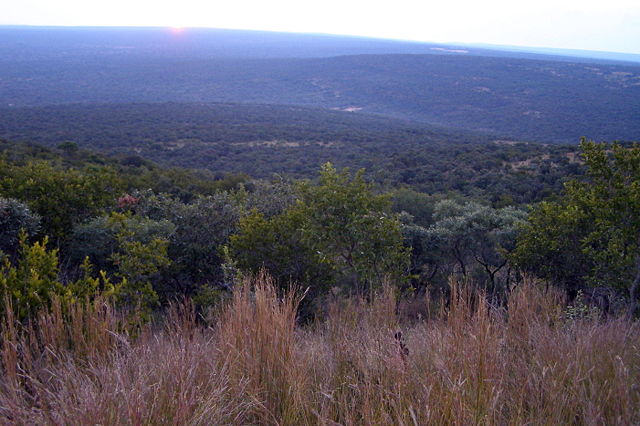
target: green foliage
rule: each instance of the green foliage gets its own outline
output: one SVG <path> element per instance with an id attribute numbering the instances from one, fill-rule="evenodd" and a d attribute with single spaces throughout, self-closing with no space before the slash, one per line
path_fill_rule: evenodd
<path id="1" fill-rule="evenodd" d="M 264 215 L 268 218 L 282 213 L 288 208 L 295 203 L 299 196 L 293 183 L 279 176 L 275 176 L 268 181 L 258 181 L 254 182 L 250 191 L 244 191 L 244 197 L 239 198 L 240 203 L 246 211 L 256 210 Z M 238 195 L 242 194 L 239 191 Z"/>
<path id="2" fill-rule="evenodd" d="M 346 284 L 356 291 L 363 291 L 381 283 L 383 275 L 395 280 L 401 280 L 407 273 L 409 252 L 403 246 L 399 220 L 391 211 L 391 202 L 387 196 L 373 194 L 371 186 L 363 179 L 364 171 L 360 170 L 352 178 L 347 168 L 339 172 L 328 162 L 321 168 L 319 184 L 315 185 L 304 183 L 300 186 L 301 201 L 293 207 L 304 219 L 306 223 L 302 230 L 303 241 L 316 252 L 322 261 L 329 263 L 339 276 L 339 281 Z"/>
<path id="3" fill-rule="evenodd" d="M 59 280 L 59 262 L 57 249 L 48 250 L 47 245 L 47 237 L 41 242 L 29 244 L 25 241 L 26 234 L 22 233 L 20 244 L 20 255 L 15 266 L 5 259 L 0 271 L 0 307 L 4 308 L 8 302 L 19 320 L 31 319 L 42 309 L 49 309 L 55 296 L 66 303 L 81 303 L 96 296 L 99 292 L 105 296 L 113 296 L 118 293 L 119 287 L 112 284 L 102 271 L 98 277 L 92 277 L 92 268 L 87 259 L 83 264 L 83 277 L 66 285 Z"/>
<path id="4" fill-rule="evenodd" d="M 117 268 L 115 274 L 121 281 L 121 289 L 119 297 L 119 302 L 140 308 L 146 311 L 158 304 L 158 295 L 152 284 L 152 279 L 162 268 L 170 266 L 171 262 L 167 255 L 168 239 L 147 234 L 145 240 L 140 238 L 140 231 L 147 231 L 150 220 L 146 219 L 139 220 L 132 220 L 124 214 L 112 213 L 109 222 L 116 232 L 117 249 L 109 258 Z"/>
<path id="5" fill-rule="evenodd" d="M 508 264 L 506 255 L 514 248 L 518 226 L 524 221 L 526 215 L 523 211 L 510 207 L 497 209 L 472 202 L 461 202 L 447 199 L 437 202 L 433 211 L 433 224 L 427 228 L 418 226 L 410 221 L 404 225 L 405 235 L 411 242 L 414 248 L 413 264 L 419 280 L 427 281 L 423 285 L 444 285 L 451 274 L 461 274 L 466 277 L 474 275 L 477 282 L 484 284 L 491 293 L 503 295 L 510 278 L 509 273 L 501 280 L 498 275 Z"/>
<path id="6" fill-rule="evenodd" d="M 556 284 L 569 290 L 574 291 L 584 284 L 586 275 L 593 269 L 593 262 L 582 250 L 582 241 L 586 231 L 594 224 L 585 212 L 566 198 L 557 202 L 542 202 L 535 206 L 528 216 L 527 222 L 523 224 L 515 249 L 510 258 L 522 269 L 548 281 Z"/>
<path id="7" fill-rule="evenodd" d="M 92 170 L 99 169 L 118 178 L 117 191 L 109 195 L 114 198 L 120 195 L 125 189 L 130 192 L 140 189 L 150 189 L 156 192 L 166 193 L 183 201 L 189 201 L 198 195 L 213 195 L 222 190 L 235 189 L 247 183 L 248 176 L 241 174 L 215 174 L 209 171 L 178 168 L 162 168 L 139 156 L 128 156 L 123 158 L 109 157 L 81 149 L 69 153 L 65 150 L 52 150 L 35 144 L 10 142 L 0 138 L 0 178 L 25 168 L 30 163 L 44 162 L 60 173 L 70 170 L 74 173 L 87 174 Z"/>
<path id="8" fill-rule="evenodd" d="M 114 194 L 121 192 L 122 183 L 113 170 L 98 166 L 89 166 L 83 170 L 69 169 L 64 170 L 53 166 L 50 162 L 44 161 L 29 162 L 23 166 L 0 160 L 0 195 L 17 199 L 27 204 L 31 209 L 42 217 L 43 232 L 58 241 L 64 239 L 71 231 L 74 224 L 102 212 L 104 208 L 113 204 L 115 200 Z"/>
<path id="9" fill-rule="evenodd" d="M 628 288 L 629 284 L 640 271 L 636 266 L 636 257 L 640 256 L 640 144 L 627 148 L 617 144 L 611 146 L 583 141 L 581 146 L 588 169 L 589 183 L 571 182 L 567 188 L 568 195 L 574 204 L 591 218 L 593 225 L 583 240 L 583 252 L 595 262 L 589 278 L 591 284 L 600 285 L 608 283 L 621 288 Z"/>
<path id="10" fill-rule="evenodd" d="M 255 178 L 270 179 L 274 173 L 294 178 L 307 178 L 314 175 L 320 164 L 330 161 L 340 167 L 365 168 L 370 179 L 389 188 L 404 185 L 428 194 L 457 192 L 466 196 L 490 200 L 496 207 L 539 201 L 561 190 L 564 180 L 582 174 L 582 168 L 575 156 L 577 146 L 543 145 L 529 142 L 497 141 L 495 137 L 426 126 L 422 124 L 361 114 L 273 105 L 221 104 L 171 104 L 95 105 L 60 105 L 19 113 L 16 107 L 0 115 L 0 128 L 6 115 L 6 128 L 19 127 L 25 130 L 6 133 L 4 137 L 37 141 L 52 147 L 66 140 L 76 140 L 80 146 L 123 156 L 117 164 L 103 156 L 99 160 L 114 167 L 128 183 L 127 190 L 148 188 L 189 201 L 194 194 L 212 195 L 215 191 L 236 189 L 242 184 L 251 192 L 248 174 Z M 206 169 L 210 172 L 158 168 L 149 159 L 167 166 Z M 70 128 L 65 127 L 70 120 L 81 120 L 86 125 Z M 66 162 L 77 161 L 90 155 L 63 156 Z M 41 124 L 36 129 L 29 126 L 34 120 Z"/>
<path id="11" fill-rule="evenodd" d="M 331 285 L 336 284 L 354 292 L 369 290 L 380 283 L 385 277 L 395 280 L 403 280 L 408 264 L 408 251 L 403 247 L 399 220 L 390 211 L 390 203 L 387 197 L 373 194 L 370 187 L 364 180 L 362 171 L 352 177 L 346 169 L 338 173 L 329 163 L 322 167 L 319 184 L 304 183 L 299 186 L 299 201 L 280 214 L 267 218 L 262 214 L 255 211 L 240 220 L 237 234 L 230 237 L 230 252 L 240 268 L 254 272 L 264 267 L 282 285 L 297 282 L 311 287 L 310 299 L 320 294 Z"/>
<path id="12" fill-rule="evenodd" d="M 16 200 L 4 198 L 0 197 L 0 256 L 3 252 L 11 257 L 15 256 L 20 245 L 20 232 L 23 231 L 29 236 L 33 236 L 38 233 L 40 226 L 41 219 L 39 215 L 31 212 L 26 205 Z"/>
<path id="13" fill-rule="evenodd" d="M 94 276 L 94 267 L 86 256 L 83 262 L 80 267 L 82 274 L 77 280 L 66 284 L 67 290 L 71 297 L 71 302 L 80 302 L 94 298 L 98 293 L 109 300 L 115 299 L 120 293 L 122 283 L 113 283 L 105 271 L 100 270 L 97 276 Z"/>
<path id="14" fill-rule="evenodd" d="M 407 188 L 395 191 L 392 198 L 393 206 L 393 210 L 399 212 L 405 212 L 411 215 L 413 222 L 417 225 L 425 227 L 430 226 L 433 221 L 433 215 L 436 201 L 436 197 Z"/>
<path id="15" fill-rule="evenodd" d="M 160 277 L 171 263 L 168 254 L 169 240 L 175 232 L 175 226 L 167 220 L 153 220 L 146 217 L 114 212 L 109 216 L 101 216 L 76 227 L 72 236 L 69 250 L 71 262 L 77 263 L 82 259 L 89 258 L 105 275 L 118 280 L 120 287 L 118 301 L 123 304 L 140 307 L 147 310 L 157 305 L 160 295 L 167 296 Z"/>
<path id="16" fill-rule="evenodd" d="M 141 216 L 127 214 L 129 215 L 116 214 L 96 217 L 87 222 L 75 226 L 69 239 L 68 256 L 73 264 L 80 264 L 88 256 L 93 264 L 102 270 L 112 273 L 117 269 L 109 259 L 119 248 L 118 234 L 125 227 L 131 239 L 146 244 L 156 238 L 169 239 L 175 233 L 175 226 L 167 220 L 155 220 Z"/>
<path id="17" fill-rule="evenodd" d="M 48 250 L 46 236 L 42 243 L 37 242 L 29 246 L 24 240 L 24 234 L 22 235 L 20 258 L 15 268 L 7 259 L 0 271 L 0 288 L 2 289 L 3 303 L 10 302 L 19 319 L 23 319 L 33 316 L 42 308 L 50 305 L 53 295 L 64 295 L 66 289 L 58 280 L 58 250 Z"/>
<path id="18" fill-rule="evenodd" d="M 573 181 L 567 184 L 565 196 L 557 203 L 544 203 L 534 209 L 518 243 L 515 258 L 520 265 L 544 277 L 560 278 L 562 284 L 577 286 L 587 283 L 592 285 L 613 287 L 631 295 L 633 301 L 638 297 L 636 293 L 640 284 L 640 146 L 636 144 L 627 147 L 617 144 L 600 144 L 583 140 L 581 146 L 584 160 L 588 168 L 588 179 L 584 181 Z M 568 259 L 569 271 L 553 272 L 557 264 L 557 257 Z M 559 273 L 560 277 L 552 276 Z"/>
<path id="19" fill-rule="evenodd" d="M 303 230 L 307 219 L 299 210 L 289 209 L 281 214 L 268 219 L 262 214 L 254 211 L 241 219 L 238 225 L 238 232 L 230 237 L 229 246 L 229 251 L 238 268 L 256 274 L 261 268 L 265 268 L 281 287 L 285 287 L 292 283 L 300 283 L 311 288 L 310 297 L 314 297 L 333 282 L 334 278 L 330 268 L 304 240 Z"/>
<path id="20" fill-rule="evenodd" d="M 188 203 L 167 196 L 154 194 L 150 191 L 133 193 L 138 201 L 130 207 L 137 217 L 145 217 L 159 221 L 172 223 L 175 229 L 167 236 L 169 240 L 168 253 L 173 263 L 171 270 L 166 272 L 172 277 L 171 281 L 178 284 L 182 287 L 173 290 L 185 294 L 192 293 L 198 285 L 203 283 L 216 284 L 222 280 L 223 273 L 221 267 L 223 260 L 220 255 L 219 248 L 227 243 L 230 234 L 234 232 L 241 213 L 239 202 L 233 194 L 226 192 L 217 193 L 211 196 L 196 197 Z"/>

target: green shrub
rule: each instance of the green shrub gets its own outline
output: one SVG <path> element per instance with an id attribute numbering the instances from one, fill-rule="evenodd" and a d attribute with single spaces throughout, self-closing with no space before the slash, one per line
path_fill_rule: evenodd
<path id="1" fill-rule="evenodd" d="M 26 205 L 14 199 L 0 197 L 0 253 L 4 253 L 12 257 L 16 255 L 20 245 L 20 233 L 23 229 L 28 236 L 33 236 L 39 231 L 41 219 L 39 215 L 31 212 Z"/>

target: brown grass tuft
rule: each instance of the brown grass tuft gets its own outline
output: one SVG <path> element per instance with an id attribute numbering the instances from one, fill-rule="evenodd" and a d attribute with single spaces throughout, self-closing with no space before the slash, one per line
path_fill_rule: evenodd
<path id="1" fill-rule="evenodd" d="M 300 294 L 294 291 L 279 295 L 269 277 L 262 273 L 240 286 L 215 323 L 209 326 L 196 322 L 193 306 L 187 301 L 170 307 L 163 327 L 146 328 L 134 338 L 122 333 L 117 313 L 105 305 L 80 305 L 65 315 L 57 307 L 41 315 L 33 325 L 18 325 L 8 311 L 2 321 L 2 377 L 0 381 L 0 424 L 279 424 L 284 425 L 491 424 L 640 424 L 640 331 L 637 324 L 621 319 L 567 319 L 561 294 L 527 279 L 511 292 L 506 309 L 488 303 L 485 296 L 464 283 L 452 282 L 450 303 L 431 319 L 404 323 L 399 319 L 394 292 L 388 287 L 368 300 L 358 298 L 331 301 L 326 318 L 304 328 L 295 324 Z"/>

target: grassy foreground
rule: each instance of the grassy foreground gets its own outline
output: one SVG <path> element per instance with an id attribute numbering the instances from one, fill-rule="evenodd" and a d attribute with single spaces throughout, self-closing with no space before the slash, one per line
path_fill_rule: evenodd
<path id="1" fill-rule="evenodd" d="M 118 332 L 119 314 L 100 301 L 64 314 L 58 305 L 29 327 L 15 327 L 10 311 L 3 320 L 0 387 L 0 424 L 147 425 L 164 424 L 280 424 L 284 425 L 389 424 L 413 425 L 436 424 L 549 424 L 640 424 L 640 330 L 637 324 L 618 319 L 598 320 L 567 320 L 561 298 L 554 292 L 526 282 L 511 293 L 507 308 L 495 308 L 464 286 L 453 285 L 451 303 L 425 320 L 401 321 L 392 291 L 385 291 L 370 302 L 358 300 L 337 301 L 328 307 L 326 318 L 310 326 L 296 326 L 297 297 L 292 293 L 279 299 L 269 279 L 263 276 L 237 290 L 227 308 L 207 326 L 198 323 L 188 302 L 171 308 L 162 326 L 143 327 L 135 338 Z"/>

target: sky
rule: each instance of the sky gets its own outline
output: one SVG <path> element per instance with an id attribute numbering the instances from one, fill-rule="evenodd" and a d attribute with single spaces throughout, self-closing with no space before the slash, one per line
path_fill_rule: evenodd
<path id="1" fill-rule="evenodd" d="M 446 43 L 480 43 L 504 45 L 609 51 L 640 54 L 640 0 L 436 0 L 325 0 L 321 1 L 289 0 L 65 0 L 1 0 L 6 2 L 0 15 L 0 25 L 129 26 L 204 27 L 339 34 Z"/>

